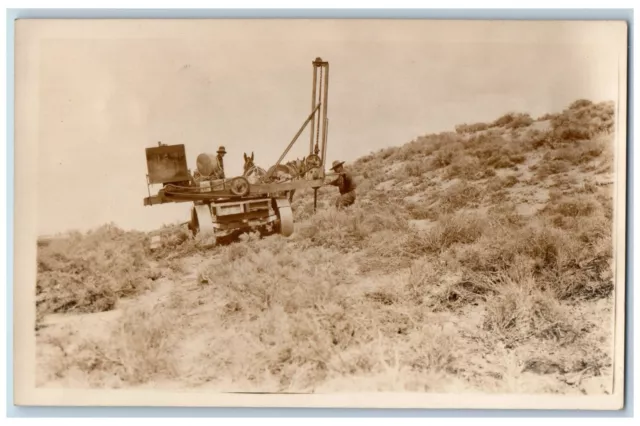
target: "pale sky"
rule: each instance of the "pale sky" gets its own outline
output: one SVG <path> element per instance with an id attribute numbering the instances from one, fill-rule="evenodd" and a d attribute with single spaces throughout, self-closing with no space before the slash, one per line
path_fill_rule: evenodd
<path id="1" fill-rule="evenodd" d="M 349 161 L 388 146 L 401 145 L 427 133 L 453 130 L 455 124 L 492 120 L 509 111 L 527 112 L 534 116 L 559 111 L 578 98 L 617 101 L 618 86 L 618 51 L 602 35 L 605 27 L 576 29 L 568 24 L 540 27 L 518 24 L 477 24 L 469 29 L 449 23 L 405 22 L 350 23 L 346 21 L 300 22 L 269 21 L 174 23 L 85 23 L 60 27 L 40 44 L 38 134 L 38 232 L 48 234 L 73 229 L 86 230 L 110 221 L 126 229 L 150 230 L 169 222 L 189 220 L 189 203 L 143 207 L 143 198 L 147 196 L 145 149 L 158 143 L 185 143 L 189 166 L 193 171 L 198 153 L 215 151 L 219 145 L 225 145 L 227 175 L 241 174 L 243 153 L 254 151 L 256 163 L 267 169 L 280 156 L 311 110 L 312 60 L 319 55 L 330 63 L 328 162 L 338 159 Z M 288 159 L 307 154 L 308 129 L 290 152 Z"/>

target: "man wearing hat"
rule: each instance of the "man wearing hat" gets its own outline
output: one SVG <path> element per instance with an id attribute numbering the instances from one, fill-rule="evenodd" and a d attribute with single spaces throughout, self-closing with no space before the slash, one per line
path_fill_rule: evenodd
<path id="1" fill-rule="evenodd" d="M 327 182 L 327 184 L 339 187 L 340 196 L 337 199 L 335 205 L 338 209 L 351 206 L 356 201 L 356 184 L 351 174 L 343 168 L 344 161 L 336 161 L 333 162 L 331 169 L 338 174 L 338 177 L 334 180 Z"/>
<path id="2" fill-rule="evenodd" d="M 218 149 L 217 154 L 217 161 L 219 170 L 219 174 L 218 178 L 220 179 L 224 179 L 225 178 L 224 169 L 223 158 L 226 153 L 226 151 L 224 146 L 220 146 Z"/>

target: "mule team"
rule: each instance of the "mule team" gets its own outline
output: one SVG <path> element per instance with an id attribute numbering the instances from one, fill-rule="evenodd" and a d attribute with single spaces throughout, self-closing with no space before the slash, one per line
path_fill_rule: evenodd
<path id="1" fill-rule="evenodd" d="M 335 203 L 335 207 L 339 209 L 348 207 L 354 204 L 356 199 L 356 184 L 351 173 L 344 168 L 344 161 L 334 161 L 332 165 L 331 170 L 335 172 L 336 176 L 327 177 L 324 184 L 338 187 L 339 195 Z M 308 171 L 306 165 L 305 158 L 292 161 L 280 165 L 270 174 L 278 181 L 282 181 L 304 177 Z M 264 177 L 268 172 L 254 164 L 254 155 L 252 151 L 251 156 L 247 156 L 244 152 L 244 167 L 243 176 L 247 178 L 250 182 L 255 183 Z M 220 146 L 217 152 L 217 174 L 216 178 L 225 179 L 223 158 L 226 154 L 225 146 Z M 294 196 L 292 191 L 290 197 Z"/>

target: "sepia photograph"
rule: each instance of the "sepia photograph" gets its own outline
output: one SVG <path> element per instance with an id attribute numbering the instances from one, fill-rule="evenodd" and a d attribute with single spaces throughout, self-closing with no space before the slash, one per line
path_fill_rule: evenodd
<path id="1" fill-rule="evenodd" d="M 24 405 L 170 405 L 620 409 L 623 405 L 624 363 L 627 106 L 627 23 L 619 21 L 486 21 L 315 19 L 17 20 L 15 26 L 15 402 Z"/>

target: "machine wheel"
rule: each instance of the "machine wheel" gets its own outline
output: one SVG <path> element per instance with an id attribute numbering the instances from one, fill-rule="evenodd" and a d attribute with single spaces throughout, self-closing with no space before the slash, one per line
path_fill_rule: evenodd
<path id="1" fill-rule="evenodd" d="M 278 227 L 280 234 L 286 237 L 290 236 L 294 230 L 294 225 L 293 214 L 290 205 L 284 205 L 278 207 L 278 214 L 280 222 Z"/>
<path id="2" fill-rule="evenodd" d="M 307 157 L 305 161 L 307 169 L 317 168 L 321 167 L 322 163 L 321 159 L 318 155 L 312 154 Z"/>
<path id="3" fill-rule="evenodd" d="M 207 205 L 195 205 L 192 210 L 192 222 L 190 225 L 194 237 L 213 239 L 215 238 L 215 230 L 213 226 L 210 207 Z"/>
<path id="4" fill-rule="evenodd" d="M 231 180 L 230 185 L 230 189 L 233 194 L 239 196 L 245 196 L 249 194 L 250 190 L 250 184 L 248 180 L 244 177 L 236 177 Z"/>
<path id="5" fill-rule="evenodd" d="M 321 169 L 318 167 L 314 167 L 307 170 L 307 171 L 304 176 L 305 179 L 310 180 L 318 179 L 321 175 Z"/>

